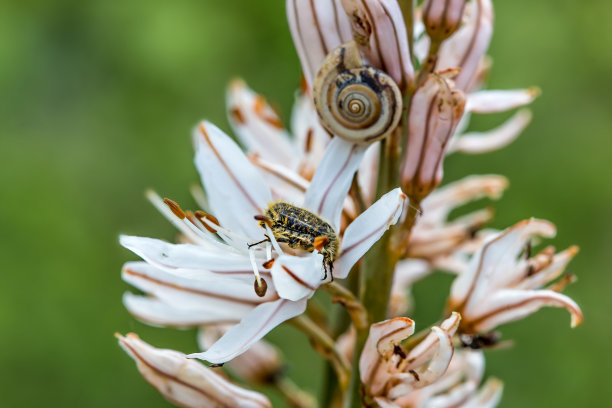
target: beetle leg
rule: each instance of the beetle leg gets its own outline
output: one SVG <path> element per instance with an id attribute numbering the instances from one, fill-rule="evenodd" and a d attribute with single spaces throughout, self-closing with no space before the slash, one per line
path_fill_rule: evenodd
<path id="1" fill-rule="evenodd" d="M 270 238 L 266 235 L 264 236 L 266 237 L 265 239 L 255 243 L 249 244 L 247 244 L 247 245 L 249 249 L 254 246 L 258 245 L 265 242 L 270 242 Z"/>

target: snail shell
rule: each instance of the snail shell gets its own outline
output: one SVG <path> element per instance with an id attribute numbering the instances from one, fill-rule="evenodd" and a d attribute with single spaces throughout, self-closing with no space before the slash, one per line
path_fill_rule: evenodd
<path id="1" fill-rule="evenodd" d="M 390 76 L 381 71 L 371 67 L 364 66 L 357 45 L 353 40 L 333 50 L 325 59 L 315 78 L 313 86 L 313 94 L 314 104 L 323 126 L 331 133 L 353 143 L 370 143 L 383 138 L 396 128 L 401 117 L 402 109 L 402 95 L 397 85 Z"/>

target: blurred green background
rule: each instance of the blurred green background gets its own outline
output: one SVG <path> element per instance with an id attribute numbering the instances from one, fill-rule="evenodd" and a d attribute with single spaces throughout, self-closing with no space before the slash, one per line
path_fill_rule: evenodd
<path id="1" fill-rule="evenodd" d="M 123 262 L 137 258 L 116 243 L 119 232 L 173 239 L 175 231 L 142 197 L 149 186 L 182 203 L 192 203 L 187 187 L 198 178 L 192 163 L 190 128 L 204 116 L 228 129 L 224 111 L 225 84 L 238 75 L 280 107 L 287 123 L 300 70 L 285 19 L 284 1 L 129 0 L 125 1 L 0 1 L 0 326 L 0 405 L 10 407 L 51 406 L 121 407 L 170 405 L 138 375 L 133 363 L 117 345 L 112 333 L 134 331 L 150 343 L 187 352 L 196 351 L 194 332 L 151 328 L 136 322 L 122 307 L 121 296 L 128 287 L 118 275 Z M 558 225 L 558 237 L 550 242 L 560 248 L 577 243 L 582 251 L 569 267 L 580 279 L 566 291 L 584 308 L 585 323 L 570 331 L 568 313 L 549 308 L 523 321 L 503 327 L 504 337 L 516 340 L 514 349 L 487 352 L 488 373 L 505 380 L 503 407 L 599 407 L 609 400 L 612 326 L 608 312 L 612 309 L 611 251 L 612 235 L 612 102 L 612 32 L 603 24 L 612 20 L 612 2 L 601 0 L 588 2 L 519 0 L 496 3 L 496 28 L 490 52 L 494 59 L 489 88 L 542 87 L 543 93 L 533 106 L 534 120 L 518 141 L 504 150 L 483 156 L 453 156 L 446 161 L 446 182 L 474 173 L 499 173 L 508 176 L 512 185 L 497 207 L 495 227 L 502 228 L 529 216 L 545 217 Z M 318 365 L 313 366 L 308 344 L 292 329 L 280 328 L 269 337 L 282 345 L 290 362 L 290 375 L 307 389 L 316 390 L 322 379 Z M 452 279 L 445 275 L 436 275 L 416 288 L 416 321 L 421 329 L 438 318 Z M 476 130 L 499 122 L 503 117 L 474 119 Z"/>

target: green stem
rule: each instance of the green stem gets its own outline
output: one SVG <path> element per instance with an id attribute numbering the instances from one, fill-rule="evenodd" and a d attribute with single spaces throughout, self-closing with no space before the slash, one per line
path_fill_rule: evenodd
<path id="1" fill-rule="evenodd" d="M 274 384 L 276 388 L 284 397 L 290 407 L 297 408 L 313 408 L 317 407 L 315 398 L 310 394 L 300 389 L 290 378 L 282 376 Z"/>
<path id="2" fill-rule="evenodd" d="M 330 361 L 335 371 L 342 389 L 347 389 L 350 370 L 350 364 L 340 352 L 336 349 L 334 341 L 325 331 L 305 315 L 301 315 L 290 320 L 289 322 L 306 334 L 310 339 L 319 353 Z"/>

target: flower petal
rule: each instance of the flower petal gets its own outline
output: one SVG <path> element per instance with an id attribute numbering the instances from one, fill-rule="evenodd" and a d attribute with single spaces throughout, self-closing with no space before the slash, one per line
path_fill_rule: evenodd
<path id="1" fill-rule="evenodd" d="M 299 315 L 305 311 L 307 300 L 305 299 L 295 302 L 284 299 L 280 299 L 273 302 L 269 302 L 261 304 L 244 317 L 240 323 L 232 328 L 211 347 L 206 352 L 190 354 L 186 357 L 202 359 L 217 364 L 226 362 L 246 351 L 252 345 L 259 340 L 274 328 L 283 322 Z"/>
<path id="2" fill-rule="evenodd" d="M 503 383 L 499 380 L 495 378 L 490 378 L 481 388 L 478 393 L 465 403 L 461 408 L 495 408 L 500 402 L 503 390 Z"/>
<path id="3" fill-rule="evenodd" d="M 227 94 L 227 106 L 230 122 L 236 134 L 247 148 L 249 153 L 256 153 L 265 159 L 276 161 L 288 166 L 294 164 L 296 153 L 288 133 L 283 127 L 282 123 L 275 112 L 268 104 L 263 97 L 255 93 L 241 80 L 233 80 L 229 87 Z"/>
<path id="4" fill-rule="evenodd" d="M 555 255 L 550 265 L 525 279 L 515 286 L 515 289 L 536 289 L 552 281 L 561 275 L 565 269 L 567 265 L 578 252 L 579 251 L 577 246 L 572 246 L 565 250 Z"/>
<path id="5" fill-rule="evenodd" d="M 193 269 L 199 271 L 208 271 L 229 277 L 233 276 L 238 277 L 246 275 L 252 275 L 252 269 L 248 255 L 235 252 L 226 244 L 227 250 L 221 252 L 219 249 L 213 250 L 190 244 L 173 244 L 153 238 L 121 235 L 120 240 L 121 245 L 130 250 L 155 266 L 170 272 L 177 269 Z"/>
<path id="6" fill-rule="evenodd" d="M 466 104 L 465 110 L 474 113 L 492 113 L 503 112 L 530 104 L 541 92 L 536 86 L 531 88 L 511 90 L 482 90 L 468 94 Z"/>
<path id="7" fill-rule="evenodd" d="M 414 385 L 420 388 L 433 383 L 444 374 L 450 363 L 454 350 L 451 337 L 448 332 L 436 326 L 432 327 L 433 334 L 437 337 L 438 342 L 438 346 L 435 350 L 433 355 L 429 363 L 426 367 L 420 367 L 413 363 L 409 364 L 418 375 L 410 374 L 417 381 Z"/>
<path id="8" fill-rule="evenodd" d="M 302 67 L 307 84 L 312 90 L 312 81 L 323 60 L 328 53 L 339 45 L 352 39 L 349 21 L 340 4 L 342 0 L 312 0 L 308 1 L 296 0 L 287 0 L 286 4 L 288 21 L 292 36 Z"/>
<path id="9" fill-rule="evenodd" d="M 347 227 L 344 234 L 340 250 L 340 256 L 335 265 L 335 276 L 342 279 L 346 277 L 352 267 L 369 249 L 374 243 L 379 240 L 388 228 L 396 223 L 402 211 L 403 205 L 406 197 L 400 188 L 396 188 L 383 196 L 364 212 Z"/>
<path id="10" fill-rule="evenodd" d="M 473 132 L 465 133 L 452 139 L 449 148 L 448 154 L 456 151 L 468 154 L 480 154 L 498 150 L 508 145 L 518 137 L 531 121 L 532 115 L 528 109 L 519 110 L 519 111 L 499 126 L 493 129 L 483 132 Z"/>
<path id="11" fill-rule="evenodd" d="M 516 267 L 516 258 L 531 237 L 536 236 L 552 237 L 556 231 L 553 224 L 543 220 L 529 219 L 520 222 L 487 240 L 481 249 L 473 256 L 468 269 L 457 277 L 453 283 L 449 301 L 450 309 L 453 310 L 467 300 L 474 305 L 478 305 L 485 295 L 495 288 L 502 288 L 505 284 L 517 281 L 517 276 L 524 272 Z"/>
<path id="12" fill-rule="evenodd" d="M 325 154 L 316 171 L 304 199 L 304 206 L 325 219 L 329 220 L 334 228 L 338 231 L 343 204 L 351 185 L 352 179 L 360 164 L 367 147 L 351 143 L 335 136 L 327 147 Z"/>
<path id="13" fill-rule="evenodd" d="M 180 406 L 197 408 L 226 406 L 250 408 L 272 408 L 268 398 L 261 394 L 243 389 L 229 382 L 204 365 L 188 359 L 181 353 L 171 350 L 154 348 L 140 339 L 134 334 L 129 334 L 125 337 L 118 336 L 120 345 L 136 362 L 139 370 L 145 379 L 155 387 L 166 398 L 173 403 Z"/>
<path id="14" fill-rule="evenodd" d="M 442 70 L 455 67 L 460 67 L 461 71 L 456 80 L 456 89 L 469 90 L 474 82 L 480 61 L 487 51 L 493 31 L 493 9 L 491 0 L 475 0 L 466 6 L 466 14 L 467 20 L 460 29 L 441 45 L 436 70 Z"/>
<path id="15" fill-rule="evenodd" d="M 185 309 L 193 308 L 210 310 L 216 308 L 235 308 L 235 313 L 246 313 L 262 302 L 278 299 L 278 297 L 274 290 L 268 290 L 268 294 L 262 298 L 255 293 L 252 282 L 214 277 L 196 280 L 174 275 L 156 268 L 143 262 L 131 262 L 124 265 L 122 272 L 122 279 L 141 290 L 150 294 L 176 308 Z"/>
<path id="16" fill-rule="evenodd" d="M 191 307 L 187 309 L 174 307 L 156 298 L 137 295 L 127 292 L 123 295 L 123 303 L 126 308 L 135 318 L 139 320 L 155 326 L 177 327 L 181 328 L 194 327 L 200 326 L 206 324 L 237 323 L 253 308 L 231 307 L 221 307 L 213 302 L 209 306 L 205 301 L 198 307 Z"/>
<path id="17" fill-rule="evenodd" d="M 431 333 L 411 350 L 407 356 L 407 360 L 409 363 L 409 368 L 415 368 L 422 365 L 434 355 L 439 349 L 440 334 L 434 331 L 431 332 Z M 444 320 L 440 326 L 440 329 L 446 332 L 449 337 L 453 336 L 458 328 L 461 320 L 461 315 L 455 312 L 453 312 L 450 317 Z"/>
<path id="18" fill-rule="evenodd" d="M 582 323 L 583 317 L 580 307 L 570 298 L 566 296 L 550 290 L 518 290 L 506 289 L 497 291 L 488 297 L 486 301 L 474 310 L 465 310 L 465 320 L 470 322 L 469 332 L 478 333 L 491 330 L 503 324 L 523 318 L 546 306 L 562 307 L 566 308 L 571 315 L 571 327 L 575 327 Z"/>
<path id="19" fill-rule="evenodd" d="M 242 234 L 253 240 L 263 239 L 264 233 L 257 222 L 253 220 L 253 216 L 261 213 L 272 199 L 269 188 L 260 173 L 248 160 L 239 147 L 226 135 L 218 128 L 209 122 L 203 121 L 194 132 L 194 137 L 197 146 L 195 162 L 208 196 L 211 208 L 223 227 Z"/>
<path id="20" fill-rule="evenodd" d="M 414 333 L 414 321 L 404 316 L 395 318 L 372 324 L 363 350 L 359 362 L 359 369 L 361 381 L 369 386 L 367 387 L 372 395 L 376 395 L 381 391 L 389 377 L 384 367 L 380 364 L 382 360 L 388 361 L 393 355 L 394 346 Z"/>
<path id="21" fill-rule="evenodd" d="M 323 262 L 323 256 L 319 253 L 302 256 L 293 256 L 283 254 L 276 259 L 271 270 L 273 281 L 279 296 L 284 299 L 295 301 L 313 294 L 317 287 L 321 284 L 323 276 L 322 268 Z"/>

